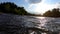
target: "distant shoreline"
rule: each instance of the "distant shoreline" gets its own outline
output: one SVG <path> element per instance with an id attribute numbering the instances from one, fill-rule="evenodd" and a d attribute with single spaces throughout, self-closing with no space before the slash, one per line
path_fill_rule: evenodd
<path id="1" fill-rule="evenodd" d="M 25 16 L 36 17 L 44 17 L 46 16 L 41 16 L 29 15 L 18 15 L 21 16 Z M 10 14 L 8 15 L 12 14 L 10 15 L 15 15 L 17 14 L 5 13 L 0 13 L 0 15 L 3 14 Z M 60 18 L 60 17 L 49 17 L 52 18 Z M 47 15 L 46 17 L 48 17 Z"/>

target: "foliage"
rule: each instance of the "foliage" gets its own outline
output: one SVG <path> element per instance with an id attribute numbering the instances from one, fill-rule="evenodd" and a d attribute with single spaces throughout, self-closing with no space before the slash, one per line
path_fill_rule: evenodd
<path id="1" fill-rule="evenodd" d="M 15 14 L 22 15 L 26 15 L 30 13 L 26 13 L 28 12 L 23 8 L 25 7 L 19 7 L 15 4 L 10 2 L 5 2 L 7 3 L 0 3 L 0 12 L 7 13 Z"/>
<path id="2" fill-rule="evenodd" d="M 43 14 L 43 16 L 48 17 L 60 17 L 60 13 L 59 8 L 55 8 L 53 9 L 51 10 L 53 11 L 49 10 Z"/>

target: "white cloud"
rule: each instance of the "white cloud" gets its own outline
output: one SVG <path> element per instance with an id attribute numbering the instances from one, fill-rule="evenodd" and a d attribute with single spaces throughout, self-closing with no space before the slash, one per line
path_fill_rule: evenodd
<path id="1" fill-rule="evenodd" d="M 29 9 L 30 11 L 34 11 L 36 14 L 40 14 L 40 13 L 42 14 L 43 13 L 46 12 L 46 11 L 54 8 L 57 8 L 58 5 L 60 6 L 60 4 L 57 3 L 57 4 L 47 4 L 45 3 L 45 0 L 40 3 L 37 4 L 30 4 Z M 35 6 L 35 8 L 32 9 L 32 7 L 34 7 Z M 57 5 L 57 4 L 59 4 Z"/>
<path id="2" fill-rule="evenodd" d="M 28 2 L 28 0 L 24 0 L 27 2 Z"/>
<path id="3" fill-rule="evenodd" d="M 56 3 L 57 7 L 58 8 L 60 8 L 60 2 Z"/>

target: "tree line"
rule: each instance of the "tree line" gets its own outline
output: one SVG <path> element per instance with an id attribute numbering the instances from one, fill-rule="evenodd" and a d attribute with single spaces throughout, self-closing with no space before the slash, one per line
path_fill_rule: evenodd
<path id="1" fill-rule="evenodd" d="M 43 15 L 43 16 L 48 17 L 60 17 L 60 9 L 58 8 L 54 8 L 54 9 L 46 11 Z"/>
<path id="2" fill-rule="evenodd" d="M 25 7 L 19 7 L 15 4 L 10 2 L 3 2 L 5 3 L 0 3 L 0 13 L 7 13 L 20 15 L 29 15 L 38 16 L 51 17 L 60 17 L 60 9 L 59 8 L 55 8 L 51 10 L 46 11 L 43 15 L 39 14 L 39 15 L 29 13 L 23 8 Z"/>
<path id="3" fill-rule="evenodd" d="M 19 7 L 15 4 L 10 2 L 3 2 L 5 3 L 0 3 L 0 12 L 5 13 L 15 14 L 20 15 L 28 15 L 30 13 L 26 13 L 28 12 L 23 8 L 25 7 Z"/>

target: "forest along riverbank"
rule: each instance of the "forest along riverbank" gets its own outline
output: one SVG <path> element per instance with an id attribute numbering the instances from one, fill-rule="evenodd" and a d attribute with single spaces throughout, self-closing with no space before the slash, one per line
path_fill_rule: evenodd
<path id="1" fill-rule="evenodd" d="M 15 32 L 14 31 L 13 29 L 13 31 L 11 29 L 14 28 L 23 27 L 25 27 L 34 28 L 32 27 L 44 29 L 54 32 L 60 32 L 60 18 L 56 18 L 46 17 L 42 17 L 30 16 L 22 16 L 18 15 L 6 14 L 0 14 L 0 25 L 4 27 L 2 28 L 7 27 L 4 29 L 6 30 L 6 28 L 12 28 L 10 29 L 8 29 L 10 33 L 10 31 Z M 9 27 L 9 25 L 10 25 L 10 26 Z M 11 27 L 11 25 L 12 25 L 12 26 Z M 18 26 L 19 27 L 17 27 L 17 26 Z M 1 27 L 0 26 L 0 28 L 1 28 Z M 8 32 L 8 31 L 7 31 L 7 32 Z"/>

